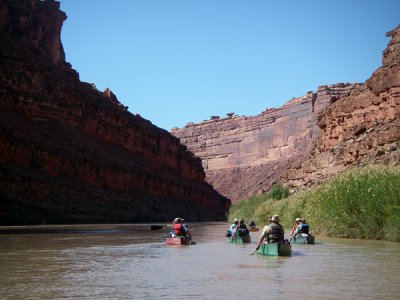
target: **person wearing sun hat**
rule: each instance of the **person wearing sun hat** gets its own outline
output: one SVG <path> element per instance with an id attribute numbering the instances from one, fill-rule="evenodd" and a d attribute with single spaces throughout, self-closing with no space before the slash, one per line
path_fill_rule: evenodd
<path id="1" fill-rule="evenodd" d="M 270 224 L 264 227 L 257 245 L 255 250 L 258 250 L 260 246 L 266 239 L 268 243 L 283 243 L 284 241 L 284 230 L 282 226 L 279 222 L 280 222 L 280 219 L 278 215 L 274 215 L 269 221 Z"/>
<path id="2" fill-rule="evenodd" d="M 226 237 L 231 237 L 232 235 L 239 223 L 239 219 L 238 218 L 234 218 L 233 222 L 227 230 L 226 235 Z"/>
<path id="3" fill-rule="evenodd" d="M 249 236 L 250 234 L 248 229 L 247 228 L 246 224 L 244 222 L 244 218 L 240 219 L 239 223 L 235 228 L 232 233 L 231 238 L 232 240 L 237 234 L 237 236 L 242 237 Z"/>
<path id="4" fill-rule="evenodd" d="M 174 232 L 174 236 L 180 236 L 192 238 L 189 231 L 187 225 L 183 223 L 184 219 L 180 218 L 175 218 L 172 225 L 172 228 Z"/>
<path id="5" fill-rule="evenodd" d="M 305 219 L 303 218 L 299 218 L 299 220 L 298 224 L 296 228 L 291 235 L 291 239 L 296 239 L 296 237 L 303 234 L 305 235 L 309 235 L 310 233 L 310 226 L 307 224 Z"/>
<path id="6" fill-rule="evenodd" d="M 299 224 L 301 220 L 301 218 L 296 218 L 291 231 L 290 236 L 292 237 L 295 232 L 296 231 Z"/>

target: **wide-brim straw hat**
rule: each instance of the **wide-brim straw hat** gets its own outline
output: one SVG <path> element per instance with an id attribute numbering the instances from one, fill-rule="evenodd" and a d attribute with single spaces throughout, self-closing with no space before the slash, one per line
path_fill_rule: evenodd
<path id="1" fill-rule="evenodd" d="M 273 215 L 275 216 L 271 216 L 273 217 L 269 220 L 276 223 L 279 223 L 280 219 L 278 215 Z"/>

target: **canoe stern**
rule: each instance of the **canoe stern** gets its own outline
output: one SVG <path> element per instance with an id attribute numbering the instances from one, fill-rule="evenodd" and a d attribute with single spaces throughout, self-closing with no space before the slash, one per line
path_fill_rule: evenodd
<path id="1" fill-rule="evenodd" d="M 274 243 L 268 244 L 266 243 L 259 246 L 261 247 L 257 250 L 257 254 L 258 254 L 266 256 L 290 256 L 291 254 L 291 246 L 290 244 L 280 243 Z"/>
<path id="2" fill-rule="evenodd" d="M 227 242 L 229 243 L 242 244 L 247 243 L 251 243 L 251 239 L 250 235 L 247 235 L 243 237 L 236 236 L 232 239 L 228 237 L 226 239 Z"/>
<path id="3" fill-rule="evenodd" d="M 304 236 L 298 236 L 294 238 L 291 240 L 291 244 L 314 244 L 315 242 L 315 237 L 312 235 L 306 235 Z"/>
<path id="4" fill-rule="evenodd" d="M 189 245 L 191 244 L 191 240 L 189 238 L 185 237 L 166 237 L 166 244 L 169 245 Z"/>

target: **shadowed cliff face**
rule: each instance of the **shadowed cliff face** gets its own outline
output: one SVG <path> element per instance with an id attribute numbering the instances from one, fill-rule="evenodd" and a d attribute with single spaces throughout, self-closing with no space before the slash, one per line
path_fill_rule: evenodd
<path id="1" fill-rule="evenodd" d="M 399 165 L 400 132 L 399 125 L 400 66 L 399 27 L 387 34 L 393 38 L 383 53 L 383 66 L 377 70 L 365 84 L 338 84 L 319 87 L 315 93 L 310 92 L 302 97 L 293 99 L 278 109 L 268 109 L 256 117 L 241 117 L 230 114 L 225 118 L 214 117 L 210 120 L 197 124 L 190 123 L 181 129 L 175 128 L 171 132 L 203 161 L 207 180 L 221 193 L 235 202 L 245 199 L 255 194 L 260 194 L 269 190 L 273 183 L 278 182 L 286 184 L 293 190 L 308 187 L 352 166 L 373 163 Z"/>
<path id="2" fill-rule="evenodd" d="M 169 221 L 178 215 L 188 220 L 223 220 L 230 204 L 229 200 L 218 193 L 206 181 L 200 158 L 196 157 L 170 133 L 155 126 L 138 115 L 131 115 L 110 90 L 100 92 L 90 84 L 80 82 L 78 75 L 65 60 L 64 52 L 60 39 L 61 26 L 66 17 L 59 9 L 59 3 L 54 1 L 12 0 L 0 2 L 0 97 L 1 101 L 0 116 L 0 215 L 2 219 L 13 218 L 22 212 L 31 219 L 25 222 L 35 222 L 40 219 L 50 221 L 89 221 Z"/>
<path id="3" fill-rule="evenodd" d="M 24 47 L 41 48 L 42 54 L 47 56 L 55 65 L 61 65 L 65 63 L 65 56 L 60 37 L 62 24 L 67 17 L 64 12 L 59 10 L 59 3 L 54 1 L 22 0 L 3 0 L 0 4 L 0 30 L 20 43 L 20 47 Z"/>

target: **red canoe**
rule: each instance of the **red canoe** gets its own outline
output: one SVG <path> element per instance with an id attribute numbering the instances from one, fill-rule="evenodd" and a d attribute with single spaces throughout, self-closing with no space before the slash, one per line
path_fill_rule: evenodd
<path id="1" fill-rule="evenodd" d="M 191 245 L 191 239 L 190 239 L 186 237 L 181 237 L 183 238 L 177 237 L 167 237 L 166 240 L 166 244 L 169 245 Z"/>

